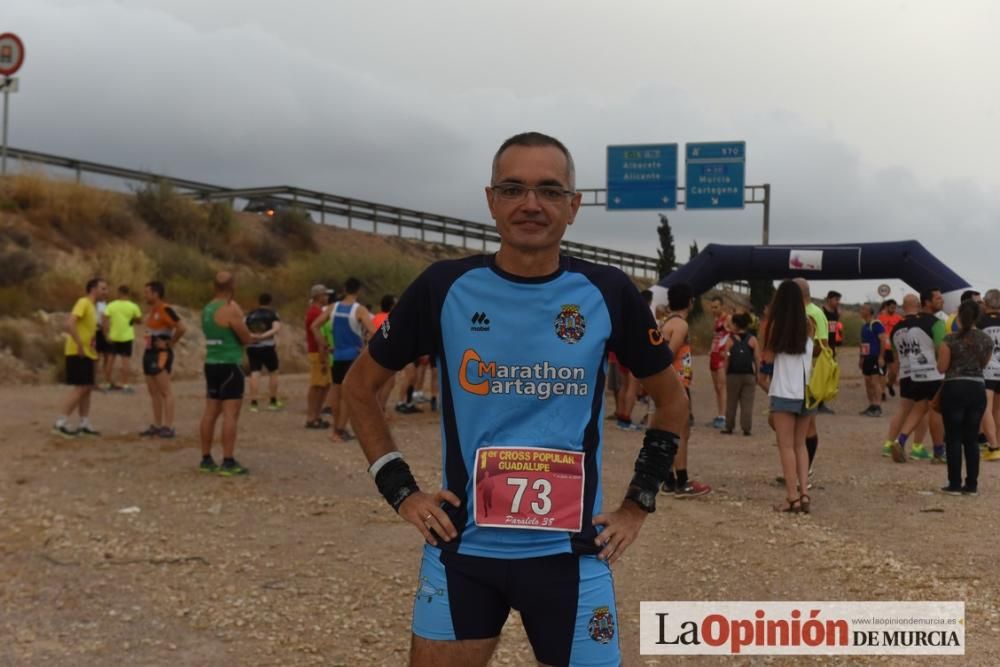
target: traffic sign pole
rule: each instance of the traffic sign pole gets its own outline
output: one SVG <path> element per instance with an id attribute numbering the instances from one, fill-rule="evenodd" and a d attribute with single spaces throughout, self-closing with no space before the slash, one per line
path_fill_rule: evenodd
<path id="1" fill-rule="evenodd" d="M 0 84 L 3 90 L 2 150 L 0 148 L 0 175 L 6 175 L 9 116 L 9 96 L 11 92 L 16 92 L 17 79 L 12 77 L 23 64 L 25 53 L 24 45 L 20 38 L 12 33 L 2 33 L 0 37 L 0 74 L 3 78 Z"/>
<path id="2" fill-rule="evenodd" d="M 5 176 L 7 169 L 8 124 L 9 110 L 9 89 L 12 81 L 9 77 L 5 77 L 3 83 L 3 112 L 2 135 L 2 156 L 0 156 L 0 176 Z"/>

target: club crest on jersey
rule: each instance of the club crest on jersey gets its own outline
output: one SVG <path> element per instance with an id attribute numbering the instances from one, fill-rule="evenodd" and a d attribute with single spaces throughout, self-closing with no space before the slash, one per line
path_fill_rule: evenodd
<path id="1" fill-rule="evenodd" d="M 607 644 L 614 638 L 615 630 L 614 619 L 608 606 L 595 608 L 588 624 L 588 631 L 592 639 L 601 644 Z"/>
<path id="2" fill-rule="evenodd" d="M 586 326 L 586 322 L 584 317 L 580 311 L 580 306 L 573 304 L 564 304 L 560 312 L 555 319 L 554 324 L 556 334 L 560 339 L 569 344 L 574 344 L 580 341 L 585 334 Z"/>

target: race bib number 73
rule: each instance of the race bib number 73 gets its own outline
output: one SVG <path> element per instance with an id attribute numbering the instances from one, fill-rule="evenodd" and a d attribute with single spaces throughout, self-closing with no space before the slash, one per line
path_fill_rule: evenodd
<path id="1" fill-rule="evenodd" d="M 584 453 L 557 449 L 526 447 L 484 447 L 476 451 L 474 486 L 474 519 L 477 526 L 580 532 L 582 526 L 584 479 Z"/>

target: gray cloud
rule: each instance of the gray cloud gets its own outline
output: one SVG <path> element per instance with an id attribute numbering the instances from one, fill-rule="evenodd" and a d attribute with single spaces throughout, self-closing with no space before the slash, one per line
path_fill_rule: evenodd
<path id="1" fill-rule="evenodd" d="M 858 111 L 844 112 L 844 124 L 832 122 L 806 79 L 764 86 L 777 97 L 747 96 L 745 104 L 720 104 L 718 94 L 701 86 L 677 60 L 635 66 L 646 78 L 611 80 L 609 61 L 658 53 L 656 48 L 640 51 L 619 30 L 626 18 L 594 10 L 572 23 L 576 31 L 552 31 L 570 4 L 515 4 L 491 26 L 475 24 L 494 14 L 462 3 L 435 2 L 423 17 L 414 6 L 399 10 L 405 20 L 373 4 L 330 3 L 287 11 L 257 3 L 116 2 L 14 0 L 9 23 L 26 40 L 28 59 L 22 74 L 22 90 L 13 101 L 12 144 L 23 147 L 236 186 L 290 184 L 487 222 L 482 192 L 494 147 L 508 135 L 530 127 L 560 136 L 576 154 L 580 187 L 602 187 L 607 143 L 746 139 L 749 182 L 773 184 L 771 240 L 776 243 L 853 242 L 916 238 L 981 288 L 1000 283 L 991 243 L 1000 212 L 996 181 L 949 167 L 947 180 L 928 178 L 925 162 L 904 168 L 876 160 L 885 149 L 847 141 L 837 128 L 857 123 Z M 760 238 L 761 207 L 751 205 L 744 212 L 669 212 L 681 259 L 690 242 L 757 243 Z M 586 208 L 571 231 L 572 239 L 655 255 L 656 212 L 611 213 Z M 695 63 L 744 92 L 753 52 L 734 47 L 727 58 L 694 58 Z M 871 107 L 878 118 L 890 100 L 852 99 L 846 107 Z M 940 145 L 948 120 L 928 131 L 928 144 Z M 677 10 L 693 21 L 707 10 L 686 6 Z M 775 63 L 776 53 L 760 51 L 759 62 Z M 789 73 L 801 78 L 808 71 L 789 65 Z M 872 285 L 857 285 L 853 293 L 872 292 Z M 679 41 L 695 39 L 671 28 Z M 875 144 L 879 128 L 868 129 Z M 788 43 L 808 41 L 797 34 Z"/>

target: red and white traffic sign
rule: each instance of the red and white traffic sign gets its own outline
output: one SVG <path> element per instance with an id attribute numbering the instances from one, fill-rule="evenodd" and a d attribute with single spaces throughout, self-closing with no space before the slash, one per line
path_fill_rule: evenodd
<path id="1" fill-rule="evenodd" d="M 19 37 L 12 33 L 4 33 L 0 35 L 0 75 L 7 76 L 11 76 L 19 70 L 24 61 L 25 51 L 23 43 Z"/>

